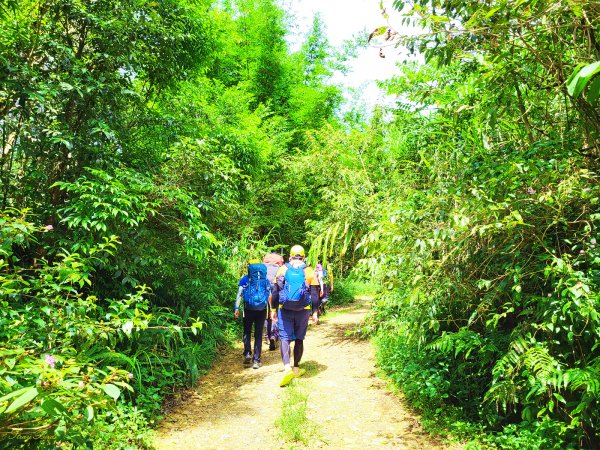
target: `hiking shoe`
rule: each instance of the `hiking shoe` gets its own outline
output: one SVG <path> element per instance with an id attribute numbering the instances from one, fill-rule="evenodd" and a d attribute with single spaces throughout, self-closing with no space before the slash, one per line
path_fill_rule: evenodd
<path id="1" fill-rule="evenodd" d="M 244 365 L 249 365 L 251 362 L 252 357 L 250 356 L 252 355 L 248 354 L 244 356 Z"/>
<path id="2" fill-rule="evenodd" d="M 253 369 L 258 369 L 261 365 L 259 361 L 254 361 L 254 362 L 252 366 Z"/>
<path id="3" fill-rule="evenodd" d="M 269 350 L 272 351 L 276 349 L 275 340 L 276 339 L 271 338 L 269 344 Z"/>
<path id="4" fill-rule="evenodd" d="M 279 385 L 281 387 L 285 386 L 290 383 L 293 378 L 294 378 L 294 374 L 293 370 L 286 370 L 284 374 L 282 379 Z"/>
<path id="5" fill-rule="evenodd" d="M 302 368 L 298 368 L 298 370 L 296 371 L 294 371 L 294 378 L 298 378 L 302 376 L 305 372 L 306 374 L 306 370 Z"/>

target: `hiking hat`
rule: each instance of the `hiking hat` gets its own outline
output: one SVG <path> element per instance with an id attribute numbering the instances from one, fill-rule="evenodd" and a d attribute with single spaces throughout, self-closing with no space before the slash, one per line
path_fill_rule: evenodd
<path id="1" fill-rule="evenodd" d="M 250 259 L 248 262 L 248 264 L 256 264 L 260 263 L 260 260 L 258 259 Z"/>
<path id="2" fill-rule="evenodd" d="M 305 252 L 303 247 L 299 245 L 294 245 L 291 249 L 290 251 L 290 255 L 291 257 L 298 256 L 304 257 L 305 256 Z"/>

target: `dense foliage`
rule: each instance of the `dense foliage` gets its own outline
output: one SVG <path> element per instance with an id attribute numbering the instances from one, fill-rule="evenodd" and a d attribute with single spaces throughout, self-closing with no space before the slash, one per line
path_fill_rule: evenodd
<path id="1" fill-rule="evenodd" d="M 375 39 L 396 39 L 425 55 L 426 65 L 406 63 L 400 75 L 385 83 L 388 91 L 399 95 L 393 123 L 382 134 L 387 143 L 383 148 L 392 158 L 384 166 L 398 169 L 385 175 L 384 189 L 379 192 L 376 216 L 360 243 L 367 257 L 363 262 L 388 288 L 379 298 L 371 325 L 380 332 L 380 363 L 401 386 L 414 403 L 430 413 L 465 419 L 492 433 L 487 444 L 507 448 L 590 448 L 599 445 L 598 397 L 600 393 L 599 303 L 600 259 L 598 157 L 600 149 L 598 90 L 600 58 L 598 5 L 575 2 L 520 1 L 516 7 L 500 2 L 417 1 L 410 7 L 399 1 L 393 4 L 404 13 L 404 23 L 413 19 L 429 32 L 412 38 L 377 30 Z"/>
<path id="2" fill-rule="evenodd" d="M 234 330 L 231 307 L 244 260 L 297 243 L 310 247 L 309 260 L 329 264 L 337 277 L 351 273 L 353 279 L 337 284 L 337 300 L 345 303 L 364 278 L 381 286 L 365 329 L 377 336 L 381 365 L 427 418 L 436 416 L 458 435 L 480 434 L 476 445 L 503 448 L 595 447 L 599 441 L 598 397 L 600 393 L 599 311 L 600 256 L 598 158 L 600 154 L 600 57 L 598 5 L 592 2 L 531 0 L 497 2 L 429 0 L 393 1 L 395 12 L 383 13 L 389 23 L 370 34 L 371 45 L 401 45 L 420 55 L 399 66 L 398 75 L 380 85 L 396 98 L 395 106 L 340 112 L 343 92 L 329 81 L 353 50 L 330 48 L 318 15 L 298 51 L 291 51 L 286 40 L 290 19 L 274 0 L 228 1 L 133 1 L 53 0 L 44 2 L 0 0 L 0 447 L 44 448 L 50 439 L 65 447 L 138 448 L 151 447 L 151 425 L 167 395 L 195 381 Z M 424 32 L 404 37 L 398 25 L 416 24 Z"/>
<path id="3" fill-rule="evenodd" d="M 272 0 L 224 2 L 217 8 L 209 1 L 104 1 L 0 1 L 0 179 L 1 183 L 0 252 L 0 447 L 46 448 L 50 440 L 61 446 L 105 448 L 143 448 L 152 446 L 149 428 L 168 394 L 195 381 L 233 329 L 230 311 L 242 262 L 270 247 L 303 238 L 303 218 L 310 210 L 299 194 L 286 195 L 287 184 L 272 185 L 273 174 L 285 172 L 287 155 L 304 142 L 304 133 L 333 119 L 342 97 L 337 87 L 325 84 L 335 63 L 317 18 L 304 48 L 291 53 L 286 40 L 288 17 Z"/>

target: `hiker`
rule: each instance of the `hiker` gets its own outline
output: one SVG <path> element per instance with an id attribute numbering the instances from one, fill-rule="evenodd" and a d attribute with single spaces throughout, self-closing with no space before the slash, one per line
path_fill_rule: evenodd
<path id="1" fill-rule="evenodd" d="M 313 288 L 318 290 L 319 301 L 317 309 L 319 316 L 324 314 L 324 301 L 326 301 L 324 296 L 325 294 L 325 288 L 323 280 L 323 269 L 322 264 L 318 263 L 315 267 L 315 272 L 316 286 Z M 311 284 L 311 290 L 313 287 Z"/>
<path id="2" fill-rule="evenodd" d="M 267 268 L 267 277 L 271 284 L 271 290 L 273 293 L 274 287 L 274 281 L 277 271 L 284 263 L 284 258 L 278 253 L 271 252 L 264 256 L 263 261 Z M 271 351 L 275 350 L 278 337 L 277 325 L 274 324 L 269 310 L 266 321 L 266 335 L 269 345 L 269 350 Z"/>
<path id="3" fill-rule="evenodd" d="M 320 287 L 321 286 L 319 311 L 320 315 L 325 313 L 325 307 L 329 299 L 329 295 L 334 289 L 333 278 L 333 274 L 319 262 L 315 268 L 315 274 L 319 282 Z M 328 269 L 331 266 L 327 265 Z"/>
<path id="4" fill-rule="evenodd" d="M 261 364 L 262 340 L 263 329 L 267 314 L 271 290 L 271 286 L 267 277 L 267 267 L 257 259 L 251 259 L 248 263 L 248 274 L 243 276 L 240 281 L 238 292 L 235 303 L 235 308 L 234 317 L 239 319 L 241 298 L 244 297 L 243 322 L 244 365 L 248 365 L 252 362 L 253 369 L 258 369 Z M 251 354 L 251 340 L 252 328 L 254 328 L 254 343 L 253 354 Z"/>
<path id="5" fill-rule="evenodd" d="M 317 311 L 312 307 L 318 302 L 318 298 L 311 299 L 309 286 L 314 280 L 314 270 L 306 265 L 304 248 L 298 244 L 291 248 L 289 262 L 279 269 L 274 280 L 274 290 L 272 294 L 272 320 L 278 319 L 281 355 L 284 366 L 284 374 L 279 386 L 285 386 L 294 378 L 302 375 L 306 371 L 299 366 L 303 353 L 303 343 L 311 314 L 313 324 L 318 323 Z M 291 356 L 291 342 L 294 342 L 293 354 L 294 358 L 294 366 L 292 367 L 290 362 Z"/>
<path id="6" fill-rule="evenodd" d="M 324 293 L 323 289 L 324 289 L 323 283 L 319 275 L 318 270 L 318 266 L 315 266 L 314 272 L 314 276 L 310 282 L 309 288 L 310 290 L 310 297 L 313 304 L 313 309 L 318 312 L 319 317 L 321 313 L 321 308 L 322 298 Z M 311 266 L 307 262 L 307 269 L 313 270 Z"/>

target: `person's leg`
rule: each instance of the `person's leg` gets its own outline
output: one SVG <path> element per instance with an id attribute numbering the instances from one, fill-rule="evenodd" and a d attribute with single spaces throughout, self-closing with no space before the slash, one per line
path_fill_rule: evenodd
<path id="1" fill-rule="evenodd" d="M 263 328 L 266 316 L 266 309 L 261 311 L 253 311 L 254 315 L 253 321 L 254 323 L 254 353 L 253 358 L 254 362 L 260 362 L 261 355 L 262 349 L 262 338 Z"/>
<path id="2" fill-rule="evenodd" d="M 311 285 L 310 288 L 310 294 L 309 292 L 311 302 L 313 306 L 313 311 L 318 311 L 320 307 L 321 303 L 320 294 L 320 286 L 316 285 Z"/>
<path id="3" fill-rule="evenodd" d="M 294 352 L 294 365 L 293 370 L 295 378 L 301 376 L 305 371 L 299 368 L 299 364 L 302 358 L 304 348 L 303 343 L 307 330 L 310 316 L 310 310 L 295 311 L 295 324 L 294 333 L 295 337 Z"/>
<path id="4" fill-rule="evenodd" d="M 281 354 L 283 363 L 286 370 L 291 368 L 290 359 L 291 352 L 290 350 L 292 341 L 296 340 L 295 331 L 295 311 L 291 311 L 280 308 L 278 314 L 278 325 L 280 340 L 282 344 L 281 347 Z"/>
<path id="5" fill-rule="evenodd" d="M 303 352 L 303 340 L 300 339 L 296 339 L 294 345 L 293 356 L 294 354 L 294 367 L 299 367 L 299 364 L 302 358 Z"/>
<path id="6" fill-rule="evenodd" d="M 285 369 L 291 367 L 290 357 L 291 355 L 291 350 L 290 341 L 286 339 L 282 339 L 280 342 L 280 346 L 282 361 L 284 365 Z"/>
<path id="7" fill-rule="evenodd" d="M 272 334 L 272 321 L 268 314 L 267 313 L 266 324 L 266 330 L 265 332 L 268 339 L 270 339 Z"/>
<path id="8" fill-rule="evenodd" d="M 266 323 L 267 329 L 266 334 L 267 332 L 267 337 L 269 345 L 269 350 L 271 351 L 275 350 L 275 331 L 276 325 L 275 325 L 270 317 L 270 313 L 267 313 L 267 319 Z"/>
<path id="9" fill-rule="evenodd" d="M 310 316 L 310 310 L 305 309 L 300 311 L 293 311 L 294 315 L 293 330 L 293 340 L 304 340 L 308 327 L 309 320 Z"/>
<path id="10" fill-rule="evenodd" d="M 290 343 L 295 339 L 294 332 L 294 312 L 281 309 L 278 310 L 278 326 L 280 338 L 280 346 L 282 361 L 284 365 L 284 374 L 279 386 L 286 386 L 294 377 L 294 373 L 291 366 L 290 360 L 291 354 Z"/>
<path id="11" fill-rule="evenodd" d="M 324 286 L 324 294 L 321 300 L 321 310 L 322 314 L 325 314 L 326 310 L 326 306 L 329 299 L 329 286 L 330 285 L 326 284 Z"/>
<path id="12" fill-rule="evenodd" d="M 249 309 L 244 311 L 243 326 L 243 335 L 244 353 L 243 351 L 244 359 L 244 363 L 250 363 L 251 355 L 250 357 L 251 351 L 251 337 L 252 325 L 253 323 L 249 313 Z"/>

